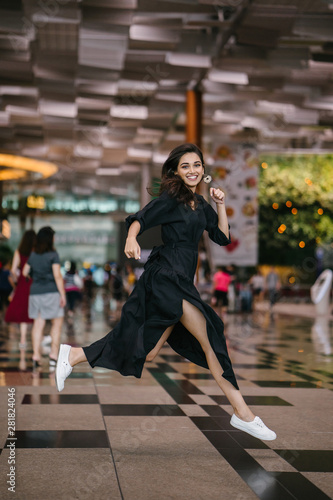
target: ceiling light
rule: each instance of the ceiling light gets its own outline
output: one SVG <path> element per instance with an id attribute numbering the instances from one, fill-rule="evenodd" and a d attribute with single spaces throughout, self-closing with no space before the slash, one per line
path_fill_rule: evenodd
<path id="1" fill-rule="evenodd" d="M 295 106 L 291 104 L 284 103 L 265 100 L 258 100 L 257 103 L 257 107 L 258 111 L 266 111 L 269 113 L 290 113 L 295 111 Z"/>
<path id="2" fill-rule="evenodd" d="M 13 86 L 7 85 L 9 86 L 0 86 L 0 95 L 12 95 L 27 96 L 38 97 L 38 89 L 34 87 L 29 87 Z"/>
<path id="3" fill-rule="evenodd" d="M 127 153 L 129 157 L 135 157 L 140 158 L 151 159 L 152 155 L 152 151 L 151 150 L 147 150 L 131 147 L 130 146 L 127 150 Z"/>
<path id="4" fill-rule="evenodd" d="M 58 168 L 55 164 L 48 162 L 43 161 L 14 155 L 0 154 L 0 167 L 7 167 L 14 170 L 14 172 L 17 170 L 22 170 L 27 172 L 31 172 L 39 174 L 44 178 L 48 178 L 58 172 Z"/>
<path id="5" fill-rule="evenodd" d="M 241 122 L 242 127 L 245 128 L 252 128 L 260 130 L 267 132 L 267 124 L 266 120 L 253 117 L 249 116 L 246 116 Z"/>
<path id="6" fill-rule="evenodd" d="M 175 66 L 187 67 L 210 68 L 212 65 L 211 56 L 193 54 L 185 53 L 180 53 L 170 52 L 166 54 L 166 63 Z"/>
<path id="7" fill-rule="evenodd" d="M 40 110 L 43 115 L 47 115 L 58 116 L 68 118 L 75 118 L 77 115 L 77 104 L 71 102 L 49 101 L 42 99 L 40 101 Z"/>
<path id="8" fill-rule="evenodd" d="M 140 92 L 144 93 L 143 94 L 155 91 L 158 87 L 158 83 L 153 81 L 148 81 L 144 79 L 140 80 L 136 80 L 120 79 L 118 83 L 119 92 L 124 91 L 137 92 L 140 96 Z"/>
<path id="9" fill-rule="evenodd" d="M 87 140 L 85 141 L 78 142 L 74 148 L 73 153 L 75 157 L 82 158 L 100 159 L 101 158 L 103 153 L 103 149 L 101 147 L 97 147 L 95 146 Z"/>
<path id="10" fill-rule="evenodd" d="M 240 85 L 247 85 L 249 82 L 247 73 L 228 71 L 222 71 L 214 69 L 209 72 L 208 77 L 210 81 L 216 82 L 233 84 Z"/>
<path id="11" fill-rule="evenodd" d="M 111 107 L 110 113 L 112 117 L 126 119 L 132 119 L 143 120 L 147 119 L 148 115 L 148 108 L 145 106 L 119 105 L 115 105 Z"/>
<path id="12" fill-rule="evenodd" d="M 180 80 L 166 79 L 161 79 L 159 82 L 159 86 L 165 87 L 169 87 L 178 86 L 180 82 L 178 81 Z"/>
<path id="13" fill-rule="evenodd" d="M 317 125 L 319 121 L 320 116 L 318 111 L 314 110 L 295 109 L 293 112 L 283 112 L 283 119 L 285 123 L 293 124 L 310 125 Z"/>
<path id="14" fill-rule="evenodd" d="M 333 110 L 333 98 L 330 96 L 321 96 L 323 97 L 319 97 L 316 99 L 308 99 L 304 102 L 304 106 L 307 107 L 315 108 L 325 110 Z"/>
<path id="15" fill-rule="evenodd" d="M 143 25 L 137 25 L 133 24 L 130 28 L 129 33 L 129 38 L 133 40 L 137 40 L 144 41 L 162 43 L 170 43 L 174 44 L 179 42 L 179 36 L 176 31 L 158 27 Z"/>
<path id="16" fill-rule="evenodd" d="M 33 118 L 40 118 L 40 114 L 39 113 L 36 109 L 32 109 L 21 106 L 7 105 L 5 108 L 6 112 L 10 114 L 10 115 L 14 115 L 25 116 Z"/>
<path id="17" fill-rule="evenodd" d="M 95 95 L 107 95 L 112 96 L 117 94 L 118 88 L 118 82 L 106 82 L 97 80 L 89 79 L 77 79 L 75 83 L 77 88 L 80 93 L 89 93 Z"/>
<path id="18" fill-rule="evenodd" d="M 215 110 L 214 114 L 213 115 L 213 121 L 217 122 L 226 123 L 237 123 L 244 119 L 245 117 L 245 113 L 239 112 L 226 112 L 219 110 Z"/>
<path id="19" fill-rule="evenodd" d="M 0 172 L 0 181 L 17 180 L 27 177 L 27 173 L 22 170 L 14 169 L 9 168 L 11 169 L 1 169 Z"/>

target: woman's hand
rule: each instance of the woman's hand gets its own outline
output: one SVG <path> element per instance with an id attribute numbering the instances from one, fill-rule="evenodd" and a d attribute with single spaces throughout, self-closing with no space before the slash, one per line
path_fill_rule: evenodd
<path id="1" fill-rule="evenodd" d="M 225 196 L 224 192 L 220 189 L 218 188 L 210 188 L 210 195 L 214 201 L 218 204 L 224 204 Z"/>
<path id="2" fill-rule="evenodd" d="M 61 295 L 60 296 L 60 307 L 65 307 L 66 305 L 66 296 L 67 295 L 63 294 Z"/>
<path id="3" fill-rule="evenodd" d="M 135 237 L 127 237 L 124 251 L 125 255 L 129 258 L 134 258 L 137 260 L 141 258 L 141 249 Z"/>
<path id="4" fill-rule="evenodd" d="M 26 263 L 23 268 L 22 273 L 23 276 L 27 278 L 29 277 L 30 269 L 30 265 L 27 263 Z"/>

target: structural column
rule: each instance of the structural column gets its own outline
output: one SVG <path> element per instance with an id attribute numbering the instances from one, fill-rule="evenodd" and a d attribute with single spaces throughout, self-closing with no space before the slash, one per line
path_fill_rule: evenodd
<path id="1" fill-rule="evenodd" d="M 192 143 L 196 144 L 201 149 L 202 119 L 202 93 L 198 90 L 188 90 L 186 94 L 186 141 Z"/>

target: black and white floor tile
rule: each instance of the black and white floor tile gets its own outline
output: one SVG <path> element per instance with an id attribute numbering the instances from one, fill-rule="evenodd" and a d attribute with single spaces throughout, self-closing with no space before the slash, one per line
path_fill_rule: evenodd
<path id="1" fill-rule="evenodd" d="M 318 341 L 313 339 L 312 320 L 279 316 L 264 322 L 229 316 L 226 322 L 226 336 L 234 367 L 245 402 L 279 435 L 276 441 L 263 442 L 230 426 L 231 407 L 209 372 L 183 359 L 166 346 L 152 363 L 146 364 L 142 378 L 122 377 L 117 373 L 101 369 L 92 370 L 86 365 L 78 366 L 66 382 L 65 390 L 60 394 L 55 389 L 54 373 L 49 372 L 45 354 L 43 368 L 33 373 L 30 360 L 31 349 L 27 349 L 23 366 L 16 330 L 3 331 L 0 341 L 0 393 L 1 397 L 0 456 L 0 498 L 13 498 L 7 483 L 10 454 L 8 428 L 8 388 L 15 388 L 15 464 L 16 498 L 20 500 L 73 499 L 178 500 L 253 500 L 326 500 L 333 497 L 332 354 L 320 351 Z M 97 317 L 93 327 L 75 335 L 73 345 L 85 345 L 105 333 L 103 322 Z M 242 339 L 240 327 L 247 320 L 246 334 Z"/>

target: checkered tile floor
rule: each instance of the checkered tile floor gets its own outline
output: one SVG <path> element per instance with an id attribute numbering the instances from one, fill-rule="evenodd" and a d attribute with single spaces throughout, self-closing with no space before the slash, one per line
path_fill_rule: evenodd
<path id="1" fill-rule="evenodd" d="M 55 389 L 54 374 L 49 372 L 46 355 L 42 370 L 32 373 L 29 348 L 24 354 L 26 365 L 22 364 L 23 353 L 17 350 L 18 332 L 12 328 L 9 333 L 3 332 L 0 353 L 1 426 L 0 431 L 0 498 L 14 498 L 6 483 L 11 453 L 7 417 L 8 388 L 15 388 L 16 425 L 15 434 L 16 498 L 21 500 L 40 499 L 81 499 L 85 498 L 139 500 L 175 499 L 248 500 L 259 498 L 265 500 L 323 500 L 333 498 L 332 355 L 322 348 L 323 339 L 315 338 L 312 320 L 279 316 L 253 315 L 247 317 L 229 316 L 226 321 L 226 333 L 230 354 L 242 393 L 250 407 L 279 435 L 275 442 L 262 442 L 230 426 L 231 407 L 208 371 L 196 366 L 177 355 L 168 347 L 164 347 L 153 363 L 147 363 L 141 379 L 122 377 L 117 373 L 101 369 L 92 370 L 86 365 L 78 365 L 66 383 L 65 390 L 59 395 Z M 84 345 L 100 337 L 108 330 L 97 315 L 91 327 L 79 328 L 83 319 L 78 318 L 76 335 L 62 340 L 76 345 Z"/>

